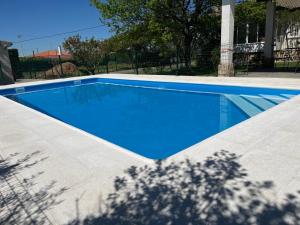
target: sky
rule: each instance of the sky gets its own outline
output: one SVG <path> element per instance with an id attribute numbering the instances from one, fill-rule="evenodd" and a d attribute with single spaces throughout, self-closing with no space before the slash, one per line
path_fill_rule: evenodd
<path id="1" fill-rule="evenodd" d="M 94 37 L 98 39 L 102 39 L 110 37 L 112 34 L 108 27 L 102 25 L 99 19 L 99 11 L 94 7 L 90 5 L 89 0 L 0 0 L 0 40 L 4 40 L 14 42 L 60 33 L 72 31 L 90 27 L 101 26 L 93 29 L 48 38 L 20 43 L 14 43 L 12 48 L 18 48 L 20 56 L 32 54 L 32 51 L 39 52 L 47 50 L 56 49 L 63 42 L 65 38 L 78 33 L 84 38 Z"/>

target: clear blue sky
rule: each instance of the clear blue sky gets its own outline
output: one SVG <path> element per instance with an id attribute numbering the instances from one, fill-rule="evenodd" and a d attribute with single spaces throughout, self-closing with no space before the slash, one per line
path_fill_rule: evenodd
<path id="1" fill-rule="evenodd" d="M 99 18 L 99 12 L 92 6 L 90 6 L 89 0 L 7 0 L 1 0 L 0 9 L 1 7 L 0 20 L 0 40 L 16 41 L 34 38 L 42 36 L 65 32 L 101 25 Z M 32 50 L 41 52 L 45 50 L 54 49 L 63 42 L 65 38 L 74 34 L 66 34 L 68 35 L 57 36 L 55 37 L 16 44 L 13 45 L 14 48 L 18 48 L 20 55 L 25 55 L 32 54 Z M 103 26 L 89 30 L 78 32 L 83 38 L 96 37 L 97 39 L 106 38 L 112 35 L 107 27 Z"/>

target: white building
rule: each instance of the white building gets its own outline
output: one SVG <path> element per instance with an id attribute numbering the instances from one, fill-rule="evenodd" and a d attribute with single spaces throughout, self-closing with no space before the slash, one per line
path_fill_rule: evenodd
<path id="1" fill-rule="evenodd" d="M 300 46 L 300 24 L 298 23 L 294 24 L 291 24 L 288 28 L 285 33 L 280 33 L 278 30 L 276 33 L 276 37 L 277 37 L 276 41 L 275 50 L 284 50 L 288 48 L 296 48 Z"/>
<path id="2" fill-rule="evenodd" d="M 234 18 L 235 0 L 222 0 L 222 12 L 221 35 L 220 64 L 218 70 L 219 76 L 234 76 L 233 51 L 234 53 Z M 274 67 L 274 59 L 273 54 L 274 50 L 275 24 L 275 14 L 276 4 L 279 6 L 291 9 L 300 8 L 300 0 L 278 0 L 274 1 L 270 0 L 258 0 L 266 2 L 266 13 L 265 32 L 263 44 L 260 42 L 258 42 L 259 46 L 254 46 L 254 48 L 263 48 L 264 59 L 264 63 L 266 67 Z"/>
<path id="3" fill-rule="evenodd" d="M 255 29 L 251 29 L 251 25 L 250 25 L 246 26 L 246 32 L 238 32 L 240 31 L 239 27 L 235 27 L 234 46 L 234 52 L 239 53 L 247 53 L 264 52 L 264 26 L 263 28 L 256 24 L 252 24 L 253 27 L 258 27 Z M 274 51 L 285 50 L 291 48 L 298 48 L 300 45 L 300 23 L 296 23 L 291 25 L 284 31 L 280 30 L 275 27 L 275 32 Z"/>

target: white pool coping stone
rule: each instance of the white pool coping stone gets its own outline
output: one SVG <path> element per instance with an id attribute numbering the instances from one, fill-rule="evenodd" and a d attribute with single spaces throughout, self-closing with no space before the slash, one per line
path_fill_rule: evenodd
<path id="1" fill-rule="evenodd" d="M 16 175 L 21 179 L 29 177 L 38 172 L 44 172 L 36 178 L 34 187 L 29 191 L 33 193 L 39 190 L 52 181 L 56 181 L 52 192 L 66 186 L 67 190 L 58 198 L 64 201 L 44 212 L 53 224 L 63 224 L 76 217 L 76 199 L 80 199 L 79 204 L 80 218 L 88 214 L 97 212 L 100 200 L 113 190 L 113 181 L 116 176 L 122 176 L 127 168 L 133 165 L 140 166 L 153 163 L 155 161 L 143 157 L 101 139 L 27 107 L 0 96 L 0 155 L 6 159 L 10 154 L 19 153 L 18 158 L 36 151 L 40 152 L 31 159 L 47 158 L 33 166 L 21 171 Z M 292 193 L 300 189 L 300 95 L 299 95 L 205 140 L 168 158 L 171 162 L 188 158 L 199 163 L 220 150 L 226 150 L 241 156 L 239 162 L 247 170 L 250 179 L 256 181 L 272 180 L 275 185 L 274 193 L 270 197 L 279 202 L 286 193 Z M 236 78 L 171 76 L 145 75 L 104 74 L 91 76 L 42 81 L 0 86 L 1 89 L 20 87 L 36 84 L 54 83 L 63 81 L 92 78 L 109 78 L 143 80 L 176 82 L 197 83 L 230 85 L 290 89 L 300 89 L 300 79 L 276 78 L 249 78 L 243 77 Z"/>

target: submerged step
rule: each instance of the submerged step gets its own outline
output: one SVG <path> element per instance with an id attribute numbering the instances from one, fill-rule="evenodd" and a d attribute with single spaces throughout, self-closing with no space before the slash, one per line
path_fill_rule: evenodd
<path id="1" fill-rule="evenodd" d="M 81 80 L 76 80 L 72 83 L 74 83 L 74 85 L 81 85 L 82 84 Z"/>
<path id="2" fill-rule="evenodd" d="M 268 100 L 278 104 L 283 102 L 287 100 L 288 99 L 281 97 L 283 96 L 275 95 L 267 95 L 261 94 L 260 96 Z"/>
<path id="3" fill-rule="evenodd" d="M 24 93 L 25 92 L 25 88 L 23 87 L 17 87 L 16 89 L 15 87 L 15 92 L 18 94 Z"/>
<path id="4" fill-rule="evenodd" d="M 263 111 L 257 107 L 244 99 L 243 98 L 243 97 L 236 95 L 225 94 L 225 97 L 235 104 L 238 108 L 239 108 L 249 116 L 251 117 Z"/>
<path id="5" fill-rule="evenodd" d="M 246 99 L 248 101 L 254 104 L 260 108 L 264 110 L 266 110 L 276 105 L 276 104 L 266 99 L 256 96 L 246 95 L 242 95 L 242 97 Z"/>
<path id="6" fill-rule="evenodd" d="M 288 99 L 289 99 L 293 97 L 297 95 L 286 94 L 282 94 L 279 96 L 282 96 Z"/>

